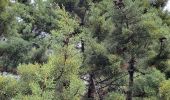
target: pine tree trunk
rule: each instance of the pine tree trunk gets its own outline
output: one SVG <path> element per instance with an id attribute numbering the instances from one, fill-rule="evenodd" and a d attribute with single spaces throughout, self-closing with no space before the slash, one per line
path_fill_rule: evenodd
<path id="1" fill-rule="evenodd" d="M 134 68 L 135 62 L 136 62 L 134 57 L 133 56 L 129 62 L 129 66 L 128 70 L 129 74 L 129 85 L 128 89 L 127 96 L 126 100 L 132 100 L 133 92 L 133 78 L 135 77 L 133 77 L 135 70 L 135 66 Z"/>
<path id="2" fill-rule="evenodd" d="M 89 86 L 87 95 L 89 99 L 95 100 L 95 96 L 96 92 L 94 80 L 93 77 L 95 76 L 92 74 L 90 74 L 89 82 Z"/>
<path id="3" fill-rule="evenodd" d="M 129 89 L 127 93 L 127 99 L 125 100 L 132 100 L 132 94 L 133 82 L 133 73 L 129 73 Z"/>

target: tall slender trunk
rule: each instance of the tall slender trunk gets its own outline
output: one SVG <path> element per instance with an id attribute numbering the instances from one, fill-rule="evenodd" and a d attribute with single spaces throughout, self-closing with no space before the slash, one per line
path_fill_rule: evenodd
<path id="1" fill-rule="evenodd" d="M 93 99 L 95 99 L 96 92 L 94 78 L 93 80 L 94 76 L 93 74 L 90 74 L 89 81 L 89 86 L 87 95 L 89 99 L 95 100 Z"/>
<path id="2" fill-rule="evenodd" d="M 126 100 L 132 100 L 133 94 L 133 83 L 134 75 L 133 77 L 135 70 L 135 66 L 134 68 L 135 62 L 136 62 L 134 57 L 133 56 L 129 62 L 129 66 L 128 70 L 129 74 L 129 85 L 128 89 L 127 96 Z"/>
<path id="3" fill-rule="evenodd" d="M 125 100 L 132 100 L 133 92 L 133 88 L 132 90 L 133 86 L 133 73 L 129 73 L 129 89 L 127 93 L 127 99 Z"/>

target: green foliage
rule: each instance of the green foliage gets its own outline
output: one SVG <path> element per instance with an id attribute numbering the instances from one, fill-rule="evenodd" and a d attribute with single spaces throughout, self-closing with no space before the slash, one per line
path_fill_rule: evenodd
<path id="1" fill-rule="evenodd" d="M 1 58 L 2 56 L 1 66 L 12 67 L 17 67 L 19 63 L 23 63 L 27 61 L 28 61 L 29 57 L 28 59 L 29 55 L 28 57 L 28 52 L 30 49 L 31 48 L 29 43 L 26 41 L 25 41 L 22 39 L 15 37 L 11 38 L 6 38 L 8 39 L 6 43 L 0 43 L 1 47 L 0 49 L 1 49 L 2 54 Z M 7 45 L 5 46 L 2 45 Z"/>
<path id="2" fill-rule="evenodd" d="M 159 84 L 163 81 L 165 80 L 165 75 L 163 74 L 159 71 L 154 68 L 150 68 L 152 69 L 148 69 L 148 71 L 146 75 L 142 75 L 138 77 L 135 79 L 134 88 L 134 95 L 138 97 L 151 97 L 157 95 L 159 91 Z"/>
<path id="3" fill-rule="evenodd" d="M 26 65 L 24 64 L 19 66 L 18 69 L 20 76 L 21 74 L 20 85 L 19 83 L 20 89 L 20 93 L 16 96 L 16 100 L 24 98 L 27 99 L 33 98 L 31 99 L 38 98 L 42 100 L 51 100 L 54 98 L 58 98 L 65 99 L 70 98 L 71 100 L 80 98 L 80 96 L 83 92 L 84 91 L 84 87 L 83 83 L 78 77 L 78 70 L 79 60 L 74 60 L 75 58 L 74 56 L 69 58 L 68 59 L 65 63 L 63 60 L 65 58 L 60 58 L 64 55 L 61 54 L 59 55 L 56 56 L 58 57 L 52 57 L 47 64 L 42 65 L 36 64 L 35 65 L 31 64 Z M 26 96 L 29 95 L 31 96 Z"/>
<path id="4" fill-rule="evenodd" d="M 61 6 L 63 5 L 64 6 L 66 10 L 70 11 L 74 11 L 73 10 L 76 6 L 77 4 L 78 6 L 79 0 L 52 0 L 57 3 Z"/>
<path id="5" fill-rule="evenodd" d="M 2 11 L 6 6 L 7 6 L 9 1 L 7 0 L 0 0 L 0 7 Z"/>
<path id="6" fill-rule="evenodd" d="M 166 81 L 162 81 L 160 84 L 160 89 L 159 87 L 160 95 L 161 99 L 166 100 L 170 99 L 170 95 L 169 97 L 170 93 L 170 80 L 164 80 Z"/>
<path id="7" fill-rule="evenodd" d="M 15 100 L 24 99 L 33 99 L 38 98 L 42 100 L 52 100 L 54 97 L 54 84 L 53 80 L 54 78 L 51 74 L 52 67 L 51 65 L 43 64 L 45 65 L 34 64 L 36 65 L 30 64 L 27 65 L 25 64 L 18 66 L 18 72 L 21 76 L 20 80 L 19 81 L 19 87 L 20 91 L 19 92 L 15 98 L 17 99 Z M 31 96 L 28 96 L 29 95 Z"/>
<path id="8" fill-rule="evenodd" d="M 170 77 L 169 57 L 170 21 L 169 12 L 163 11 L 161 7 L 165 5 L 166 0 L 123 0 L 124 7 L 120 8 L 116 1 L 110 0 L 35 0 L 35 2 L 31 2 L 31 0 L 18 0 L 14 3 L 9 3 L 9 0 L 0 0 L 0 66 L 0 70 L 5 71 L 13 72 L 14 68 L 18 67 L 17 73 L 20 77 L 19 81 L 5 76 L 0 76 L 0 99 L 4 100 L 8 100 L 12 99 L 17 100 L 75 100 L 95 98 L 110 100 L 125 100 L 126 96 L 123 94 L 127 92 L 128 84 L 128 71 L 130 57 L 134 56 L 136 58 L 133 90 L 132 88 L 133 94 L 135 100 L 155 100 L 159 99 L 158 93 L 162 99 L 168 99 L 169 80 L 165 80 Z M 85 49 L 83 53 L 80 49 L 81 48 L 75 47 L 83 41 Z M 166 38 L 165 41 L 161 43 L 160 38 Z M 85 85 L 87 83 L 90 85 Z"/>
<path id="9" fill-rule="evenodd" d="M 10 100 L 12 98 L 16 95 L 17 95 L 19 89 L 18 88 L 18 81 L 17 81 L 14 79 L 13 78 L 0 76 L 0 99 L 3 100 Z"/>
<path id="10" fill-rule="evenodd" d="M 105 36 L 109 36 L 107 35 L 112 32 L 114 28 L 114 26 L 110 17 L 112 15 L 113 11 L 112 12 L 113 6 L 110 2 L 112 1 L 105 1 L 105 0 L 100 2 L 96 4 L 94 4 L 92 5 L 90 11 L 87 16 L 87 19 L 86 20 L 88 21 L 87 25 L 88 25 L 90 30 L 92 33 L 93 38 L 97 38 L 97 40 L 102 41 L 107 37 Z"/>
<path id="11" fill-rule="evenodd" d="M 147 14 L 143 15 L 144 21 L 143 19 L 143 24 L 148 28 L 149 32 L 153 38 L 162 37 L 163 36 L 168 37 L 169 35 L 168 36 L 169 30 L 169 29 L 166 24 L 163 23 L 162 20 L 158 15 L 159 12 L 154 9 L 151 9 Z"/>
<path id="12" fill-rule="evenodd" d="M 58 16 L 58 20 L 57 21 L 58 25 L 58 29 L 54 30 L 52 36 L 53 37 L 58 41 L 58 44 L 53 43 L 51 44 L 53 49 L 54 53 L 49 59 L 48 62 L 42 65 L 38 64 L 27 64 L 29 65 L 24 64 L 20 65 L 18 70 L 21 77 L 20 88 L 21 92 L 16 96 L 16 99 L 23 99 L 21 98 L 30 99 L 35 99 L 35 98 L 44 100 L 61 99 L 66 99 L 70 98 L 70 100 L 75 100 L 80 98 L 80 95 L 82 95 L 84 91 L 84 84 L 79 78 L 79 68 L 81 65 L 81 56 L 75 48 L 75 44 L 74 46 L 75 41 L 74 39 L 69 41 L 70 42 L 68 46 L 64 47 L 63 48 L 63 43 L 62 43 L 64 38 L 71 33 L 74 32 L 78 25 L 76 21 L 73 19 L 71 17 L 64 9 L 57 8 L 58 11 L 56 12 Z M 54 39 L 53 42 L 57 42 Z M 29 95 L 31 96 L 26 96 Z"/>
<path id="13" fill-rule="evenodd" d="M 125 100 L 125 96 L 123 94 L 117 93 L 112 93 L 112 92 L 107 95 L 109 96 L 106 96 L 105 100 L 114 100 L 112 99 L 121 100 Z"/>

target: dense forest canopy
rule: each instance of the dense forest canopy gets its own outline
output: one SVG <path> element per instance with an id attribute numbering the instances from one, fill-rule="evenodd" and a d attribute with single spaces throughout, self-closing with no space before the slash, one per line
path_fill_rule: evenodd
<path id="1" fill-rule="evenodd" d="M 0 100 L 170 100 L 170 32 L 170 12 L 163 10 L 168 0 L 0 0 L 0 69 L 1 73 L 0 78 Z"/>

